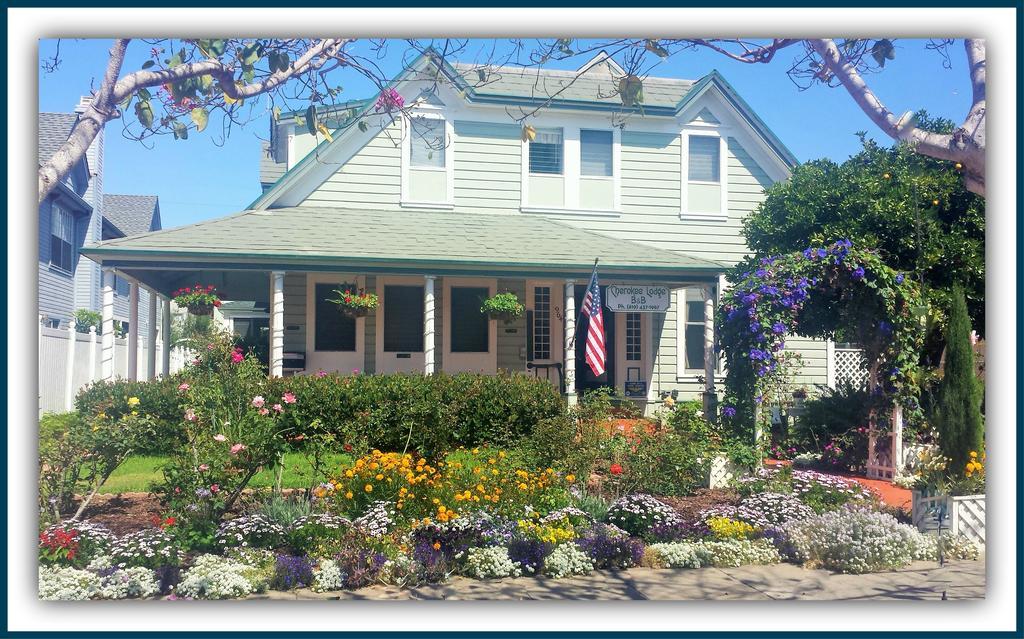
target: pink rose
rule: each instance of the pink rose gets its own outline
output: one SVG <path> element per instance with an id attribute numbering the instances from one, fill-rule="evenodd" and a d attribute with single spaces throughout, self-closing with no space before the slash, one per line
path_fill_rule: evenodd
<path id="1" fill-rule="evenodd" d="M 230 450 L 231 455 L 237 455 L 241 451 L 246 449 L 247 447 L 243 444 L 238 443 L 233 445 Z"/>
<path id="2" fill-rule="evenodd" d="M 214 350 L 215 346 L 213 343 L 209 343 L 208 345 L 207 343 L 207 350 L 210 351 Z"/>
<path id="3" fill-rule="evenodd" d="M 259 408 L 264 406 L 265 402 L 264 396 L 257 395 L 252 399 L 251 403 L 253 407 Z"/>
<path id="4" fill-rule="evenodd" d="M 177 387 L 178 391 L 184 392 L 185 391 L 189 390 L 190 386 L 186 383 L 182 383 Z"/>
<path id="5" fill-rule="evenodd" d="M 327 372 L 323 369 L 319 369 L 316 373 L 317 378 L 322 378 L 326 376 L 327 376 Z"/>
<path id="6" fill-rule="evenodd" d="M 358 369 L 353 369 L 352 372 L 353 375 L 358 375 L 360 374 L 360 370 Z"/>
<path id="7" fill-rule="evenodd" d="M 258 412 L 261 416 L 265 416 L 269 414 L 269 410 L 268 409 L 264 407 L 259 409 Z"/>
<path id="8" fill-rule="evenodd" d="M 274 404 L 272 409 L 279 413 L 281 413 L 285 410 L 281 404 Z"/>
<path id="9" fill-rule="evenodd" d="M 286 392 L 282 397 L 284 403 L 288 404 L 292 404 L 296 403 L 296 396 L 291 392 Z"/>
<path id="10" fill-rule="evenodd" d="M 192 422 L 196 422 L 196 415 L 193 409 L 190 408 L 185 411 L 184 418 L 187 421 Z"/>
<path id="11" fill-rule="evenodd" d="M 201 362 L 200 357 L 199 359 L 198 357 L 193 360 L 193 364 L 195 365 L 199 365 Z"/>
<path id="12" fill-rule="evenodd" d="M 208 464 L 201 464 L 198 468 L 199 470 L 204 472 L 210 469 Z"/>
<path id="13" fill-rule="evenodd" d="M 177 494 L 181 492 L 181 491 L 180 487 L 175 487 L 174 490 L 175 493 Z"/>
<path id="14" fill-rule="evenodd" d="M 213 493 L 218 493 L 220 489 L 218 484 L 214 484 L 210 486 L 210 491 Z"/>
<path id="15" fill-rule="evenodd" d="M 213 437 L 213 439 L 219 442 L 227 441 L 226 440 L 226 436 L 222 434 L 218 434 Z"/>
<path id="16" fill-rule="evenodd" d="M 231 358 L 233 363 L 240 363 L 244 360 L 244 356 L 241 352 L 236 350 L 232 354 Z"/>

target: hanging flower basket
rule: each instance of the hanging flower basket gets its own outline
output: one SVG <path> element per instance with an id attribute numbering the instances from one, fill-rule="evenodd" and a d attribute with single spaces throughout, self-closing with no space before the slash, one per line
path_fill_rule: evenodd
<path id="1" fill-rule="evenodd" d="M 337 289 L 333 291 L 336 297 L 328 298 L 326 301 L 336 304 L 341 312 L 347 317 L 356 318 L 364 317 L 372 310 L 377 309 L 379 302 L 378 296 L 372 293 L 368 293 L 361 289 L 357 293 L 349 289 L 343 290 Z"/>
<path id="2" fill-rule="evenodd" d="M 222 305 L 213 285 L 204 285 L 197 284 L 191 287 L 184 287 L 173 292 L 173 300 L 178 306 L 186 308 L 189 313 L 195 316 L 209 316 L 213 314 L 213 309 Z"/>
<path id="3" fill-rule="evenodd" d="M 521 316 L 525 309 L 514 293 L 507 292 L 498 294 L 484 301 L 480 310 L 490 318 L 509 322 Z"/>

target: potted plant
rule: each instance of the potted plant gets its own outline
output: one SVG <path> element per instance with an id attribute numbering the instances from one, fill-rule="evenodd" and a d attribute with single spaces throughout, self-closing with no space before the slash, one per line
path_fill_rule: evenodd
<path id="1" fill-rule="evenodd" d="M 214 308 L 222 305 L 213 285 L 204 286 L 197 284 L 191 287 L 183 287 L 174 292 L 173 301 L 179 306 L 186 308 L 190 314 L 197 316 L 212 315 Z"/>
<path id="2" fill-rule="evenodd" d="M 520 316 L 524 312 L 525 308 L 519 301 L 516 295 L 510 292 L 500 293 L 484 301 L 481 307 L 481 312 L 486 314 L 492 319 L 501 319 L 505 321 L 510 321 Z"/>
<path id="3" fill-rule="evenodd" d="M 337 289 L 332 292 L 337 296 L 332 298 L 327 298 L 327 301 L 338 305 L 340 311 L 347 316 L 354 318 L 364 317 L 372 310 L 376 309 L 379 303 L 379 299 L 377 295 L 373 293 L 368 293 L 361 289 L 354 293 L 351 289 L 342 290 Z"/>

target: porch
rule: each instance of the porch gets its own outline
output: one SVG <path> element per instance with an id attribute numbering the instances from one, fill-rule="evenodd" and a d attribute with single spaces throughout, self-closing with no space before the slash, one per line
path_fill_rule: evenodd
<path id="1" fill-rule="evenodd" d="M 675 288 L 699 288 L 705 301 L 700 318 L 689 304 L 687 320 L 704 322 L 705 390 L 714 388 L 713 311 L 722 265 L 578 229 L 552 220 L 530 216 L 462 215 L 434 212 L 368 212 L 320 208 L 293 208 L 245 213 L 215 221 L 102 243 L 83 252 L 103 266 L 105 274 L 113 271 L 157 293 L 167 306 L 170 291 L 198 283 L 215 285 L 221 298 L 269 315 L 269 366 L 272 376 L 327 371 L 378 373 L 410 372 L 435 373 L 518 371 L 550 379 L 572 402 L 579 391 L 611 385 L 616 393 L 642 402 L 657 400 L 658 358 Z M 587 324 L 577 325 L 579 309 L 595 258 L 603 291 L 608 360 L 606 373 L 596 378 L 582 360 Z M 379 306 L 364 317 L 350 318 L 327 300 L 336 291 L 361 289 L 378 294 Z M 479 310 L 483 300 L 500 292 L 513 292 L 527 310 L 514 320 L 491 320 Z M 231 246 L 225 238 L 246 238 L 247 246 Z"/>

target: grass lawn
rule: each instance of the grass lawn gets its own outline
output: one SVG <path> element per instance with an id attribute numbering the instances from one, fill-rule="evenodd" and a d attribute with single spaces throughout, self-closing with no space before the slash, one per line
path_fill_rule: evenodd
<path id="1" fill-rule="evenodd" d="M 162 479 L 160 467 L 167 461 L 167 457 L 147 456 L 134 456 L 127 459 L 114 473 L 100 490 L 100 494 L 115 494 L 125 492 L 148 492 L 152 483 Z M 282 488 L 305 488 L 324 479 L 323 477 L 314 477 L 311 466 L 303 455 L 296 453 L 285 454 Z M 264 469 L 253 478 L 249 485 L 253 487 L 272 487 L 275 479 L 275 469 Z M 343 454 L 329 455 L 326 466 L 330 469 L 337 469 L 341 464 L 351 462 L 351 456 Z"/>

